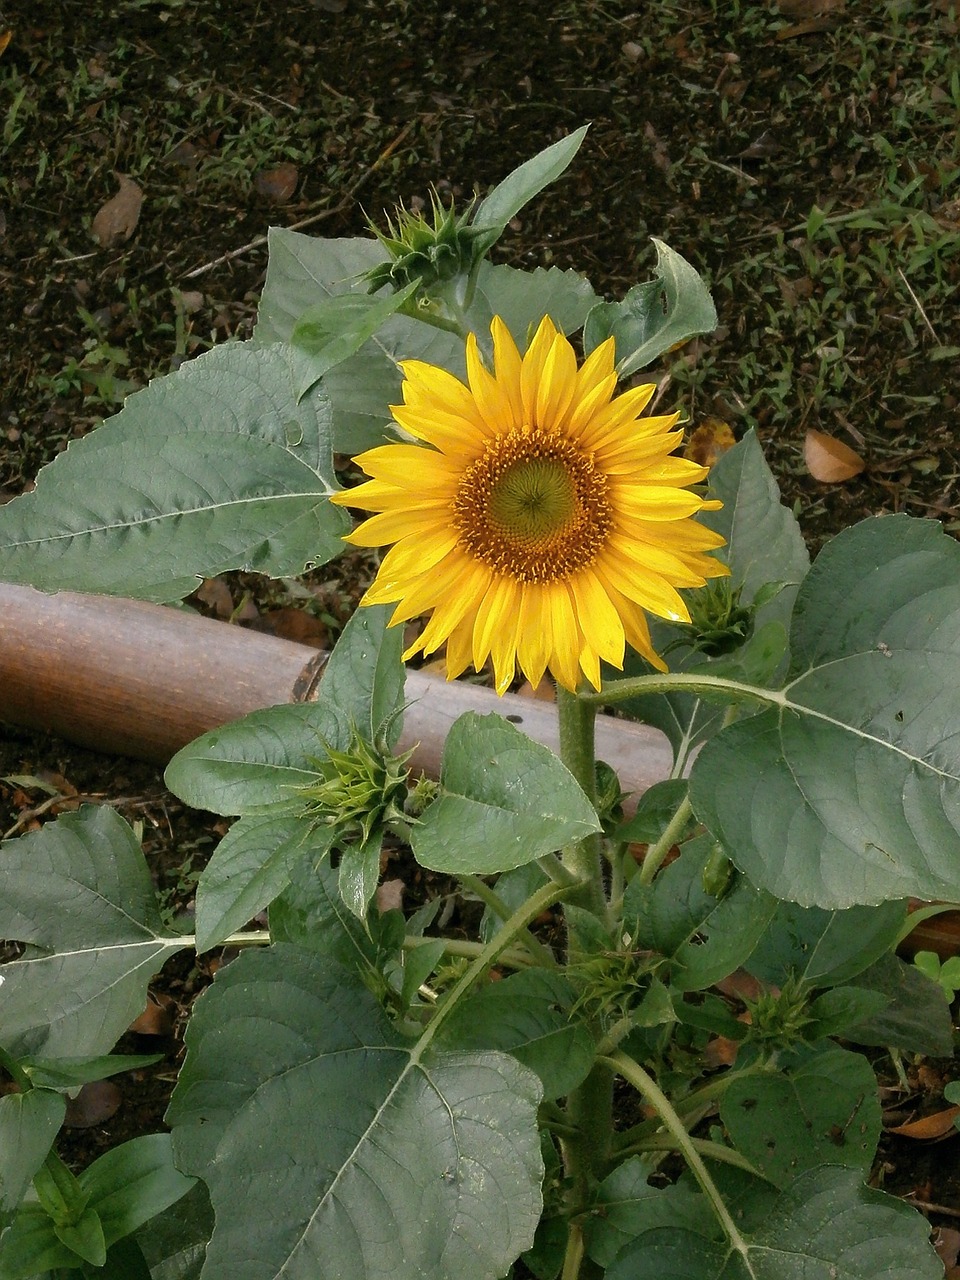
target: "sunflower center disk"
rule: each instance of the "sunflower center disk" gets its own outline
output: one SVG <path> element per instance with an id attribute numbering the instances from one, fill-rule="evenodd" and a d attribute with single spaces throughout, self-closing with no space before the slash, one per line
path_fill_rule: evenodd
<path id="1" fill-rule="evenodd" d="M 455 521 L 467 550 L 490 567 L 521 582 L 551 582 L 568 576 L 594 560 L 613 524 L 605 476 L 573 443 L 536 430 L 515 433 L 492 440 L 482 457 L 463 473 L 454 504 Z"/>

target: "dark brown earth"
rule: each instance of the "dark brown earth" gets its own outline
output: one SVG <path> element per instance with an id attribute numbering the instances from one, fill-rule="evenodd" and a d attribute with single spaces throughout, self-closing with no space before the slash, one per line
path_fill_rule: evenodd
<path id="1" fill-rule="evenodd" d="M 296 0 L 284 5 L 228 0 L 2 0 L 14 37 L 0 60 L 0 486 L 8 498 L 30 483 L 38 468 L 121 403 L 123 394 L 213 343 L 250 334 L 266 264 L 265 227 L 299 225 L 324 236 L 366 234 L 364 215 L 428 200 L 430 183 L 462 204 L 549 142 L 591 119 L 589 139 L 568 175 L 516 220 L 496 251 L 501 262 L 574 266 L 612 297 L 652 270 L 651 234 L 683 253 L 712 282 L 721 322 L 717 333 L 673 356 L 662 393 L 695 423 L 708 413 L 758 435 L 812 548 L 862 515 L 903 509 L 960 528 L 960 452 L 955 385 L 960 239 L 957 124 L 960 93 L 948 74 L 958 26 L 947 4 L 781 0 L 781 5 L 695 1 L 643 6 L 614 1 Z M 164 791 L 158 769 L 90 753 L 44 735 L 10 728 L 0 739 L 0 776 L 23 775 L 109 803 L 143 826 L 146 851 L 171 913 L 188 909 L 197 867 L 223 831 Z M 205 961 L 170 966 L 155 986 L 166 1013 L 160 1036 L 131 1034 L 126 1051 L 166 1053 L 162 1066 L 121 1081 L 122 1105 L 112 1120 L 66 1133 L 63 1154 L 78 1164 L 128 1136 L 157 1128 L 177 1068 L 180 1020 L 213 966 Z M 932 1146 L 889 1138 L 875 1175 L 887 1187 L 942 1207 L 930 1220 L 960 1226 L 959 1138 Z M 867 471 L 843 485 L 819 485 L 803 465 L 804 431 L 813 426 L 861 452 Z M 89 236 L 94 214 L 117 189 L 117 172 L 136 180 L 145 195 L 138 225 L 129 241 L 100 249 Z M 18 834 L 56 814 L 41 787 L 0 781 L 0 832 Z M 330 573 L 307 609 L 320 644 L 341 626 L 357 585 Z M 261 584 L 230 579 L 228 605 L 255 616 L 280 602 Z M 917 1093 L 896 1105 L 936 1110 L 937 1092 L 908 1064 Z"/>

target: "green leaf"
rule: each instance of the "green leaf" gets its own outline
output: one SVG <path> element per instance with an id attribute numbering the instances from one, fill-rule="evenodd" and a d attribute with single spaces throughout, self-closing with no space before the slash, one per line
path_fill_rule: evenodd
<path id="1" fill-rule="evenodd" d="M 595 811 L 569 771 L 547 748 L 530 740 L 500 715 L 468 712 L 456 719 L 447 736 L 441 766 L 441 794 L 424 812 L 410 839 L 413 851 L 420 864 L 438 872 L 487 874 L 520 866 L 601 829 Z"/>
<path id="2" fill-rule="evenodd" d="M 86 806 L 31 834 L 3 844 L 3 893 L 0 897 L 0 936 L 32 945 L 24 957 L 3 966 L 3 1046 L 14 1055 L 53 1058 L 94 1057 L 108 1052 L 144 1006 L 148 983 L 167 958 L 184 947 L 184 938 L 167 934 L 163 927 L 150 874 L 137 840 L 127 823 L 111 807 Z"/>
<path id="3" fill-rule="evenodd" d="M 383 834 L 381 829 L 374 830 L 368 839 L 356 844 L 347 844 L 342 847 L 338 872 L 338 883 L 340 895 L 346 906 L 358 920 L 365 920 L 368 908 L 376 892 L 379 879 Z"/>
<path id="4" fill-rule="evenodd" d="M 623 1249 L 606 1273 L 606 1280 L 864 1280 L 942 1280 L 943 1268 L 929 1242 L 928 1226 L 916 1211 L 895 1198 L 864 1187 L 857 1171 L 828 1165 L 804 1173 L 778 1197 L 762 1226 L 750 1237 L 744 1254 L 685 1227 L 663 1227 L 644 1233 Z"/>
<path id="5" fill-rule="evenodd" d="M 103 1226 L 103 1236 L 108 1246 L 136 1231 L 152 1218 L 180 1200 L 194 1185 L 195 1179 L 180 1172 L 173 1164 L 170 1134 L 158 1133 L 133 1139 L 109 1150 L 79 1175 L 78 1180 L 82 1189 L 89 1197 L 88 1208 L 95 1209 Z"/>
<path id="6" fill-rule="evenodd" d="M 708 837 L 697 837 L 684 845 L 680 856 L 662 870 L 651 885 L 642 885 L 637 876 L 627 887 L 624 899 L 624 922 L 638 946 L 655 950 L 671 959 L 671 989 L 682 992 L 705 989 L 737 969 L 749 956 L 777 907 L 773 897 L 755 888 L 745 877 L 739 877 L 720 899 L 703 889 L 703 874 L 714 845 Z"/>
<path id="7" fill-rule="evenodd" d="M 488 230 L 488 234 L 477 238 L 477 253 L 485 253 L 497 241 L 512 218 L 543 189 L 562 175 L 574 158 L 586 135 L 589 126 L 585 125 L 548 147 L 516 168 L 493 189 L 479 205 L 471 221 L 475 228 Z"/>
<path id="8" fill-rule="evenodd" d="M 791 635 L 791 676 L 776 706 L 726 729 L 707 744 L 692 768 L 691 798 L 695 811 L 753 881 L 781 898 L 831 909 L 910 896 L 953 899 L 960 893 L 960 742 L 952 728 L 960 716 L 960 546 L 934 523 L 893 516 L 870 519 L 839 535 L 822 552 L 798 592 Z"/>
<path id="9" fill-rule="evenodd" d="M 101 1268 L 106 1260 L 106 1247 L 103 1229 L 99 1216 L 93 1208 L 88 1206 L 81 1214 L 76 1222 L 54 1222 L 54 1233 L 63 1246 L 72 1253 L 95 1268 Z"/>
<path id="10" fill-rule="evenodd" d="M 621 302 L 600 302 L 590 311 L 584 326 L 584 350 L 587 355 L 612 335 L 615 339 L 618 376 L 622 379 L 649 365 L 670 348 L 697 335 L 710 332 L 717 327 L 717 314 L 709 292 L 695 269 L 681 256 L 659 239 L 651 236 L 657 252 L 656 278 L 633 286 Z"/>
<path id="11" fill-rule="evenodd" d="M 326 862 L 318 864 L 307 862 L 297 866 L 291 874 L 290 884 L 272 904 L 269 911 L 270 932 L 274 942 L 290 942 L 322 953 L 349 969 L 365 973 L 373 967 L 377 953 L 376 944 L 363 926 L 347 908 L 340 895 L 338 884 L 338 872 Z"/>
<path id="12" fill-rule="evenodd" d="M 110 1054 L 92 1057 L 48 1059 L 42 1058 L 24 1058 L 21 1064 L 35 1087 L 60 1090 L 69 1090 L 90 1082 L 106 1079 L 114 1075 L 154 1064 L 162 1060 L 163 1054 L 139 1055 Z"/>
<path id="13" fill-rule="evenodd" d="M 29 583 L 49 592 L 62 589 L 135 596 L 156 601 L 177 601 L 196 587 L 199 578 L 234 569 L 254 570 L 275 576 L 295 574 L 340 554 L 349 518 L 327 500 L 339 488 L 333 473 L 330 405 L 320 390 L 298 402 L 286 349 L 233 342 L 211 351 L 129 397 L 122 411 L 94 432 L 78 440 L 39 474 L 36 489 L 0 509 L 0 572 L 6 580 Z"/>
<path id="14" fill-rule="evenodd" d="M 653 843 L 660 837 L 687 795 L 687 781 L 681 777 L 656 782 L 639 797 L 634 815 L 617 829 L 615 836 L 618 842 L 638 842 Z"/>
<path id="15" fill-rule="evenodd" d="M 298 323 L 311 309 L 330 297 L 348 295 L 366 299 L 366 284 L 359 278 L 367 271 L 388 258 L 386 251 L 374 237 L 319 238 L 273 226 L 268 233 L 268 264 L 266 278 L 259 305 L 254 340 L 257 345 L 291 342 Z"/>
<path id="16" fill-rule="evenodd" d="M 781 1070 L 734 1079 L 721 1097 L 720 1116 L 737 1150 L 743 1154 L 762 1175 L 784 1188 L 801 1172 L 822 1164 L 836 1164 L 869 1172 L 881 1130 L 881 1114 L 873 1069 L 862 1055 L 832 1046 L 786 1059 Z"/>
<path id="17" fill-rule="evenodd" d="M 790 509 L 782 504 L 777 483 L 766 461 L 755 433 L 751 431 L 731 450 L 722 455 L 711 469 L 708 480 L 710 497 L 720 499 L 724 506 L 718 511 L 703 512 L 698 519 L 724 536 L 728 545 L 717 554 L 730 566 L 733 581 L 740 586 L 742 603 L 751 603 L 770 582 L 792 583 L 761 606 L 757 623 L 775 620 L 788 624 L 799 584 L 810 568 L 809 557 L 798 522 Z"/>
<path id="18" fill-rule="evenodd" d="M 7 1226 L 23 1197 L 34 1175 L 43 1163 L 63 1122 L 67 1102 L 62 1095 L 43 1088 L 34 1088 L 22 1093 L 11 1093 L 0 1097 L 0 1231 Z"/>
<path id="19" fill-rule="evenodd" d="M 332 827 L 320 827 L 299 816 L 273 814 L 247 814 L 236 822 L 221 841 L 199 878 L 196 897 L 196 950 L 201 953 L 222 943 L 228 936 L 241 928 L 283 892 L 297 863 L 309 860 L 318 861 L 328 853 L 335 834 Z"/>
<path id="20" fill-rule="evenodd" d="M 587 1219 L 584 1230 L 587 1255 L 601 1267 L 609 1267 L 623 1247 L 636 1237 L 659 1227 L 683 1228 L 695 1231 L 703 1224 L 704 1204 L 702 1195 L 677 1185 L 654 1187 L 647 1181 L 656 1170 L 658 1163 L 634 1155 L 618 1166 L 598 1186 L 594 1211 Z"/>
<path id="21" fill-rule="evenodd" d="M 857 977 L 857 988 L 877 992 L 886 997 L 886 1006 L 879 1012 L 847 1029 L 844 1037 L 858 1044 L 886 1046 L 933 1056 L 951 1056 L 953 1052 L 953 1031 L 949 1004 L 941 987 L 895 955 L 887 954 Z"/>
<path id="22" fill-rule="evenodd" d="M 531 1246 L 541 1209 L 540 1182 L 543 1170 L 536 1124 L 539 1083 L 533 1074 L 501 1053 L 445 1053 L 427 1048 L 429 1035 L 415 1047 L 401 1041 L 360 979 L 322 955 L 284 944 L 256 954 L 247 953 L 221 971 L 198 1003 L 187 1034 L 187 1057 L 168 1113 L 178 1165 L 207 1182 L 216 1217 L 205 1270 L 237 1280 L 316 1280 L 319 1267 L 332 1276 L 390 1275 L 396 1280 L 447 1280 L 452 1276 L 499 1280 L 518 1253 Z"/>
<path id="23" fill-rule="evenodd" d="M 481 344 L 486 341 L 493 315 L 499 315 L 509 329 L 521 352 L 525 351 L 530 338 L 544 316 L 549 316 L 560 331 L 569 334 L 581 328 L 590 310 L 598 300 L 588 280 L 578 272 L 554 267 L 529 271 L 484 262 L 480 268 L 475 298 L 468 314 L 468 323 L 478 334 Z"/>
<path id="24" fill-rule="evenodd" d="M 809 1003 L 807 1013 L 811 1020 L 804 1028 L 804 1038 L 809 1041 L 833 1036 L 850 1039 L 856 1026 L 886 1009 L 890 1001 L 883 993 L 859 987 L 845 985 L 828 989 Z"/>
<path id="25" fill-rule="evenodd" d="M 789 976 L 800 978 L 814 987 L 829 987 L 849 982 L 895 946 L 906 918 L 906 902 L 892 901 L 875 907 L 855 907 L 842 911 L 826 911 L 819 908 L 803 908 L 794 903 L 780 902 L 767 930 L 746 965 L 750 973 L 766 982 L 780 987 Z"/>
<path id="26" fill-rule="evenodd" d="M 333 407 L 333 438 L 335 451 L 351 455 L 382 443 L 392 423 L 388 405 L 401 402 L 399 360 L 417 359 L 441 366 L 461 377 L 465 374 L 464 344 L 457 336 L 405 316 L 394 315 L 384 322 L 379 330 L 356 354 L 328 371 L 322 385 Z M 365 294 L 366 285 L 357 281 L 363 272 L 385 260 L 387 255 L 377 240 L 364 238 L 320 239 L 277 228 L 270 230 L 268 270 L 254 337 L 256 344 L 291 341 L 299 317 L 324 299 L 347 294 Z"/>
<path id="27" fill-rule="evenodd" d="M 584 1080 L 594 1062 L 594 1043 L 584 1024 L 570 1012 L 577 994 L 562 975 L 532 968 L 476 990 L 458 1006 L 441 1031 L 441 1042 L 445 1048 L 467 1050 L 495 1049 L 510 1053 L 540 1077 L 546 1100 L 564 1096 Z"/>
<path id="28" fill-rule="evenodd" d="M 189 1192 L 171 1208 L 151 1218 L 136 1234 L 136 1239 L 150 1268 L 151 1280 L 200 1280 L 208 1240 L 213 1231 L 214 1219 L 207 1190 L 203 1182 L 197 1182 Z"/>
<path id="29" fill-rule="evenodd" d="M 38 1203 L 27 1203 L 22 1206 L 13 1223 L 0 1239 L 0 1280 L 49 1280 L 48 1273 L 57 1268 L 69 1269 L 71 1275 L 81 1276 L 77 1269 L 81 1261 L 74 1252 L 61 1242 L 56 1233 L 53 1220 Z"/>
<path id="30" fill-rule="evenodd" d="M 387 745 L 392 748 L 398 739 L 401 727 L 405 670 L 401 657 L 403 646 L 403 628 L 387 626 L 394 606 L 370 606 L 357 609 L 346 624 L 324 668 L 320 684 L 320 696 L 335 706 L 369 743 L 374 744 L 386 730 Z"/>
<path id="31" fill-rule="evenodd" d="M 288 812 L 302 806 L 296 790 L 317 780 L 318 769 L 316 761 L 325 755 L 325 743 L 344 751 L 350 744 L 350 722 L 337 707 L 322 698 L 310 703 L 282 705 L 259 711 L 200 736 L 175 755 L 163 775 L 168 788 L 191 806 L 225 815 L 257 813 L 270 806 L 287 806 Z"/>
<path id="32" fill-rule="evenodd" d="M 344 294 L 327 298 L 309 308 L 297 321 L 290 339 L 290 343 L 310 358 L 304 362 L 302 375 L 297 383 L 298 400 L 332 369 L 350 357 L 377 332 L 387 318 L 400 308 L 416 290 L 418 284 L 414 282 L 397 292 L 381 298 L 373 298 L 368 295 Z"/>

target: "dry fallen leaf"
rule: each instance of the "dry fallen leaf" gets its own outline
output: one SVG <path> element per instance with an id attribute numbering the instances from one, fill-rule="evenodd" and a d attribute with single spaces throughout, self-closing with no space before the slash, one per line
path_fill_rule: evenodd
<path id="1" fill-rule="evenodd" d="M 933 1238 L 934 1247 L 942 1263 L 949 1270 L 955 1267 L 960 1256 L 960 1232 L 952 1228 L 940 1226 L 935 1232 Z"/>
<path id="2" fill-rule="evenodd" d="M 941 1111 L 902 1125 L 889 1128 L 887 1132 L 918 1140 L 938 1139 L 957 1132 L 953 1121 L 960 1113 L 960 1105 L 953 1105 Z"/>
<path id="3" fill-rule="evenodd" d="M 118 1109 L 122 1100 L 121 1089 L 109 1079 L 91 1082 L 83 1085 L 75 1098 L 68 1098 L 64 1122 L 65 1126 L 73 1128 L 89 1128 L 100 1124 L 112 1117 Z"/>
<path id="4" fill-rule="evenodd" d="M 120 191 L 102 206 L 94 218 L 91 230 L 92 236 L 104 248 L 110 248 L 126 241 L 131 237 L 138 223 L 143 200 L 143 191 L 136 182 L 122 174 L 117 174 Z"/>
<path id="5" fill-rule="evenodd" d="M 271 169 L 258 171 L 254 179 L 254 185 L 257 192 L 278 203 L 283 203 L 291 199 L 295 193 L 299 180 L 299 170 L 292 163 L 284 162 Z"/>
<path id="6" fill-rule="evenodd" d="M 865 462 L 857 452 L 841 441 L 833 437 L 810 428 L 805 435 L 804 455 L 807 468 L 812 477 L 823 483 L 838 483 L 855 477 L 865 469 Z"/>
<path id="7" fill-rule="evenodd" d="M 697 428 L 692 432 L 683 452 L 684 458 L 707 467 L 713 466 L 720 456 L 734 446 L 736 442 L 734 434 L 730 426 L 719 418 L 713 417 L 705 417 Z"/>

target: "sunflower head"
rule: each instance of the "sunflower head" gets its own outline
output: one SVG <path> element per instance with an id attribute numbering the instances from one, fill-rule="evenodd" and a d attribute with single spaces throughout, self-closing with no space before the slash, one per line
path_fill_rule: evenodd
<path id="1" fill-rule="evenodd" d="M 474 256 L 474 243 L 478 234 L 469 224 L 472 207 L 459 216 L 455 215 L 453 203 L 445 209 L 436 192 L 431 190 L 432 219 L 425 218 L 422 214 L 408 211 L 401 205 L 396 208 L 393 219 L 387 217 L 387 231 L 382 233 L 368 218 L 368 225 L 389 255 L 388 260 L 363 273 L 371 294 L 388 284 L 396 291 L 417 280 L 425 289 L 451 279 L 469 270 Z"/>
<path id="2" fill-rule="evenodd" d="M 429 621 L 404 657 L 445 646 L 448 679 L 492 659 L 497 690 L 503 693 L 520 669 L 536 687 L 546 670 L 571 691 L 584 678 L 599 690 L 601 661 L 621 669 L 627 644 L 661 670 L 666 668 L 652 646 L 645 613 L 686 624 L 691 618 L 677 588 L 701 586 L 729 570 L 710 555 L 724 540 L 692 518 L 701 510 L 719 507 L 690 489 L 708 474 L 705 467 L 672 455 L 681 442 L 675 416 L 641 417 L 654 389 L 645 385 L 616 396 L 613 339 L 596 348 L 578 369 L 573 347 L 546 316 L 523 357 L 502 319 L 492 321 L 493 359 L 488 368 L 472 333 L 466 340 L 467 383 L 440 368 L 417 361 L 404 362 L 403 404 L 391 407 L 395 422 L 418 443 L 388 444 L 355 459 L 371 479 L 331 501 L 376 512 L 348 537 L 357 546 L 391 544 L 363 604 L 395 603 L 391 626 L 428 613 Z"/>

